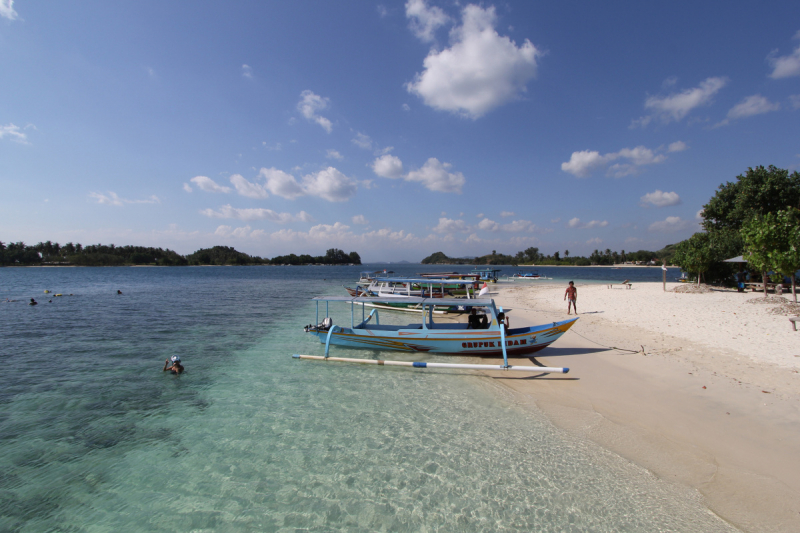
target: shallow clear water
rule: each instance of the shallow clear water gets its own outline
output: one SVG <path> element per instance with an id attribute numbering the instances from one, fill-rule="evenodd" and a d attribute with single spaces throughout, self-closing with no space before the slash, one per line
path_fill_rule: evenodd
<path id="1" fill-rule="evenodd" d="M 729 526 L 707 511 L 698 497 L 663 482 L 623 459 L 553 428 L 541 414 L 492 380 L 466 372 L 411 371 L 292 360 L 291 353 L 322 354 L 322 346 L 301 329 L 315 318 L 310 296 L 343 293 L 342 284 L 352 284 L 361 267 L 197 267 L 187 268 L 0 268 L 0 298 L 18 301 L 0 304 L 0 356 L 5 371 L 0 376 L 0 531 L 674 531 L 732 531 Z M 180 353 L 188 372 L 175 377 L 161 371 L 165 358 Z M 372 357 L 378 353 L 333 348 L 339 356 Z M 420 272 L 420 265 L 391 266 L 397 273 Z M 72 296 L 50 297 L 43 289 Z M 29 297 L 36 297 L 41 305 L 27 306 Z M 380 357 L 402 358 L 389 351 Z"/>

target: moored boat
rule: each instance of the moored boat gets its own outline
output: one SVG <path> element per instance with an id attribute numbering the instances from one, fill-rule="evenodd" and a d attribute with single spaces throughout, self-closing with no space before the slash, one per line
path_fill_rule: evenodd
<path id="1" fill-rule="evenodd" d="M 578 318 L 535 326 L 507 328 L 503 322 L 503 309 L 496 307 L 494 300 L 485 298 L 471 299 L 468 304 L 486 316 L 486 327 L 481 327 L 479 320 L 460 322 L 434 320 L 434 308 L 441 305 L 462 305 L 464 300 L 445 298 L 410 298 L 409 302 L 421 306 L 423 314 L 423 322 L 404 325 L 392 325 L 380 324 L 378 310 L 374 309 L 367 317 L 362 305 L 361 322 L 355 323 L 355 306 L 365 303 L 379 304 L 388 301 L 384 298 L 327 297 L 314 299 L 317 303 L 317 323 L 305 326 L 305 331 L 318 337 L 321 343 L 326 345 L 326 356 L 331 345 L 378 350 L 389 350 L 407 352 L 421 352 L 444 355 L 470 355 L 503 357 L 507 366 L 507 356 L 525 356 L 536 352 L 548 346 L 563 335 Z M 349 327 L 336 324 L 328 313 L 330 302 L 351 303 L 351 322 Z M 325 317 L 319 321 L 320 305 L 325 302 Z"/>

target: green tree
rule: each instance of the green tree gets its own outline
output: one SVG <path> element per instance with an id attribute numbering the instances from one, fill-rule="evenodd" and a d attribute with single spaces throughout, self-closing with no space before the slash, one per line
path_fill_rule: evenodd
<path id="1" fill-rule="evenodd" d="M 698 286 L 701 280 L 702 274 L 710 268 L 714 260 L 709 234 L 704 232 L 698 232 L 688 239 L 678 244 L 676 250 L 673 261 L 683 269 L 690 273 L 696 273 L 698 277 Z"/>
<path id="2" fill-rule="evenodd" d="M 797 302 L 795 274 L 800 267 L 800 212 L 796 209 L 787 209 L 754 217 L 744 224 L 741 231 L 748 262 L 757 268 L 761 270 L 765 280 L 767 271 L 772 270 L 791 278 L 794 301 Z M 767 294 L 767 286 L 764 282 L 764 293 Z"/>
<path id="3" fill-rule="evenodd" d="M 796 171 L 791 174 L 786 170 L 770 166 L 766 168 L 762 166 L 751 168 L 743 175 L 737 176 L 737 181 L 720 185 L 716 193 L 703 208 L 703 226 L 709 232 L 726 229 L 738 230 L 749 220 L 755 216 L 778 211 L 793 207 L 800 207 L 800 174 Z"/>

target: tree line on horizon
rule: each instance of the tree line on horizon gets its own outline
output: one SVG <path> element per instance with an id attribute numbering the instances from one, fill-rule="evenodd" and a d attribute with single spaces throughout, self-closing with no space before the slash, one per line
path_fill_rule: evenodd
<path id="1" fill-rule="evenodd" d="M 790 278 L 795 301 L 797 301 L 795 276 L 800 267 L 800 173 L 772 166 L 748 168 L 747 173 L 736 176 L 736 181 L 721 184 L 702 212 L 704 230 L 677 244 L 674 262 L 697 277 L 698 284 L 703 279 L 707 282 L 732 282 L 738 266 L 723 261 L 741 255 L 747 262 L 747 268 L 753 280 L 764 280 L 770 271 Z M 768 287 L 764 284 L 765 296 Z"/>
<path id="2" fill-rule="evenodd" d="M 48 241 L 28 246 L 24 242 L 6 243 L 0 242 L 0 266 L 29 266 L 42 265 L 65 266 L 120 266 L 143 265 L 170 266 L 215 265 L 296 265 L 319 264 L 362 264 L 358 252 L 347 253 L 335 248 L 329 249 L 324 256 L 298 255 L 292 254 L 274 257 L 270 259 L 249 255 L 226 246 L 218 246 L 198 250 L 184 257 L 173 250 L 152 247 L 104 245 L 86 245 L 69 243 L 62 245 Z"/>
<path id="3" fill-rule="evenodd" d="M 550 255 L 541 254 L 538 247 L 530 247 L 523 251 L 519 251 L 516 255 L 510 255 L 498 253 L 494 249 L 491 254 L 473 258 L 452 258 L 440 251 L 430 255 L 421 261 L 422 264 L 458 264 L 481 265 L 510 265 L 514 266 L 531 265 L 554 266 L 577 266 L 610 265 L 625 263 L 635 263 L 639 264 L 665 261 L 670 263 L 675 252 L 676 245 L 672 244 L 658 251 L 641 250 L 633 252 L 627 252 L 623 250 L 619 252 L 608 249 L 601 251 L 596 249 L 588 257 L 580 256 L 571 256 L 569 250 L 565 250 L 562 256 L 559 250 Z"/>

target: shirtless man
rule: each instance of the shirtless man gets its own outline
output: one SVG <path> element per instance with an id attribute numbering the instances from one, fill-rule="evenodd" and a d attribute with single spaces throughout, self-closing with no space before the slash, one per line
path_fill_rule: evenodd
<path id="1" fill-rule="evenodd" d="M 576 316 L 578 314 L 576 306 L 577 294 L 577 289 L 574 285 L 574 281 L 570 281 L 567 289 L 566 290 L 564 299 L 567 300 L 569 297 L 568 306 L 568 315 L 571 314 L 570 310 L 574 308 Z"/>

